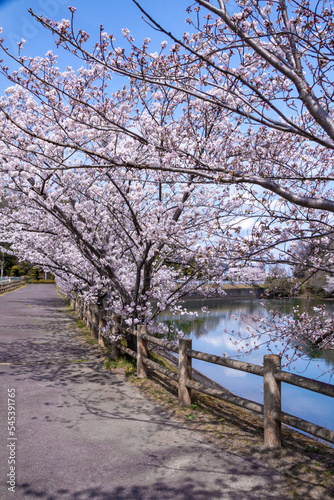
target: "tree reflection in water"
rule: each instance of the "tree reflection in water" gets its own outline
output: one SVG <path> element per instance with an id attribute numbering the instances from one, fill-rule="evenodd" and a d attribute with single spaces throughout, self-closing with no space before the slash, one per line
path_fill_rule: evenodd
<path id="1" fill-rule="evenodd" d="M 162 313 L 158 319 L 168 325 L 181 330 L 189 337 L 193 338 L 193 349 L 219 355 L 225 353 L 231 357 L 243 359 L 262 366 L 263 356 L 269 353 L 263 346 L 244 357 L 237 350 L 239 346 L 234 345 L 230 340 L 230 336 L 227 332 L 235 332 L 246 333 L 249 325 L 256 327 L 256 323 L 252 320 L 252 316 L 270 316 L 268 311 L 277 308 L 281 308 L 282 312 L 289 314 L 293 313 L 293 307 L 299 305 L 301 311 L 305 310 L 312 311 L 312 307 L 322 305 L 324 301 L 300 299 L 296 299 L 285 302 L 274 300 L 266 301 L 266 308 L 257 300 L 230 300 L 226 299 L 196 300 L 191 299 L 186 301 L 184 305 L 189 311 L 197 311 L 197 316 L 174 315 L 168 312 Z M 334 399 L 286 384 L 282 384 L 282 392 L 283 410 L 320 425 L 334 429 L 333 417 L 334 413 Z M 262 402 L 262 378 L 242 372 L 203 362 L 193 360 L 194 367 L 235 393 L 258 402 Z M 334 369 L 334 351 L 314 349 L 309 345 L 304 344 L 302 348 L 304 356 L 287 369 L 310 378 L 318 378 L 322 381 L 332 383 L 332 378 L 328 372 Z M 334 312 L 334 301 L 325 301 L 327 309 Z M 201 311 L 204 306 L 209 307 L 209 312 Z"/>

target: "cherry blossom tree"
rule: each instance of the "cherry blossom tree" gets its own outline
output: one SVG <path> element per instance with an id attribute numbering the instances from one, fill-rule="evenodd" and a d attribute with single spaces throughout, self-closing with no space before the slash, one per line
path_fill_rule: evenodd
<path id="1" fill-rule="evenodd" d="M 146 38 L 142 46 L 136 46 L 130 32 L 124 28 L 123 35 L 128 43 L 129 50 L 115 46 L 113 37 L 101 30 L 101 36 L 93 51 L 89 51 L 89 35 L 82 30 L 74 31 L 74 8 L 70 8 L 72 20 L 53 21 L 35 16 L 46 28 L 52 31 L 58 44 L 98 71 L 103 68 L 104 76 L 114 74 L 130 78 L 130 85 L 138 91 L 142 108 L 136 112 L 141 121 L 153 110 L 153 103 L 160 108 L 163 100 L 172 99 L 165 122 L 155 130 L 126 126 L 122 131 L 136 137 L 146 151 L 141 162 L 132 162 L 131 167 L 193 175 L 204 182 L 233 186 L 229 191 L 234 220 L 243 223 L 226 225 L 224 231 L 235 240 L 235 255 L 266 262 L 299 263 L 294 247 L 301 242 L 311 240 L 323 246 L 330 246 L 333 205 L 331 186 L 333 171 L 332 65 L 332 50 L 333 12 L 323 1 L 314 9 L 305 2 L 245 2 L 241 0 L 234 3 L 230 14 L 224 1 L 211 2 L 197 1 L 198 6 L 187 10 L 196 14 L 186 19 L 193 32 L 178 39 L 156 21 L 135 1 L 150 25 L 172 41 L 170 47 L 163 40 L 160 52 L 150 52 L 150 39 Z M 316 256 L 308 262 L 312 272 L 318 269 L 332 272 L 332 259 L 326 259 L 326 263 Z M 182 127 L 184 140 L 175 145 L 170 133 L 179 133 Z M 18 61 L 33 75 L 36 68 L 21 57 Z M 249 230 L 246 238 L 237 238 L 245 225 Z M 279 246 L 280 253 L 269 251 Z M 156 155 L 165 160 L 156 163 Z M 197 152 L 203 151 L 199 159 Z"/>
<path id="2" fill-rule="evenodd" d="M 96 67 L 86 70 L 60 72 L 56 65 L 56 58 L 50 53 L 45 57 L 30 61 L 30 67 L 16 75 L 17 85 L 8 88 L 1 100 L 1 189 L 6 201 L 1 208 L 0 238 L 10 243 L 13 252 L 55 274 L 67 295 L 73 290 L 81 290 L 88 301 L 99 301 L 108 290 L 109 306 L 131 323 L 150 322 L 159 311 L 176 304 L 180 297 L 197 288 L 206 293 L 205 282 L 210 278 L 210 286 L 219 285 L 225 267 L 216 265 L 218 259 L 212 222 L 219 219 L 222 204 L 214 186 L 196 182 L 193 175 L 137 169 L 131 167 L 147 157 L 153 162 L 173 161 L 169 152 L 164 159 L 142 138 L 155 132 L 160 141 L 158 119 L 162 133 L 167 135 L 163 125 L 178 101 L 168 94 L 157 107 L 158 97 L 153 100 L 154 104 L 138 117 L 141 88 L 124 89 L 109 97 L 105 96 L 103 68 Z M 169 141 L 177 148 L 185 135 L 181 122 L 177 130 L 169 134 Z M 190 262 L 191 271 L 185 280 L 178 281 L 177 265 L 187 266 Z M 134 129 L 133 133 L 123 133 L 123 128 Z M 199 150 L 195 153 L 199 158 L 204 152 Z M 37 74 L 48 75 L 39 80 Z M 200 274 L 201 283 L 194 281 Z M 34 66 L 34 78 L 30 76 Z"/>
<path id="3" fill-rule="evenodd" d="M 293 265 L 300 264 L 299 244 L 311 242 L 316 251 L 307 261 L 311 272 L 321 270 L 333 275 L 332 236 L 334 204 L 332 191 L 334 138 L 332 74 L 333 48 L 333 12 L 326 2 L 319 2 L 314 9 L 306 2 L 270 2 L 236 0 L 230 12 L 222 0 L 210 2 L 199 0 L 189 11 L 188 23 L 192 31 L 177 38 L 140 8 L 148 23 L 170 40 L 170 44 L 162 40 L 160 52 L 151 52 L 149 37 L 138 47 L 128 29 L 123 31 L 128 49 L 116 47 L 114 38 L 101 28 L 100 40 L 90 49 L 88 33 L 74 30 L 74 8 L 70 8 L 72 19 L 59 22 L 32 15 L 55 35 L 57 45 L 72 53 L 86 65 L 75 72 L 70 68 L 61 73 L 51 51 L 45 58 L 29 59 L 22 55 L 22 45 L 18 56 L 9 53 L 3 40 L 2 51 L 22 67 L 12 75 L 3 63 L 2 72 L 13 84 L 0 104 L 2 113 L 2 168 L 10 180 L 3 187 L 12 199 L 8 216 L 29 199 L 33 210 L 41 210 L 51 216 L 50 223 L 59 225 L 56 234 L 66 233 L 64 245 L 72 245 L 88 265 L 109 285 L 124 312 L 127 307 L 143 311 L 156 278 L 160 288 L 157 299 L 163 307 L 176 297 L 172 283 L 177 274 L 169 262 L 196 262 L 193 278 L 204 269 L 214 269 L 219 277 L 219 262 L 242 267 L 252 262 Z M 110 96 L 111 75 L 126 77 L 124 88 Z M 110 236 L 107 244 L 103 244 L 105 232 L 95 223 L 104 217 Z M 24 210 L 13 224 L 23 227 Z M 324 260 L 324 247 L 330 252 Z M 113 240 L 117 250 L 110 250 Z"/>

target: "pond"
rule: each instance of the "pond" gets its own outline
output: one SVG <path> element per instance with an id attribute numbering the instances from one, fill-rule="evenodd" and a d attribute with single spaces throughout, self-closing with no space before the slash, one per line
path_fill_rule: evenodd
<path id="1" fill-rule="evenodd" d="M 258 300 L 232 300 L 226 299 L 196 300 L 188 299 L 184 305 L 189 311 L 197 311 L 198 317 L 175 315 L 165 312 L 159 316 L 159 320 L 169 325 L 173 325 L 183 331 L 187 337 L 192 338 L 193 349 L 204 352 L 221 356 L 225 353 L 232 358 L 251 362 L 259 365 L 263 365 L 263 356 L 269 353 L 266 347 L 260 347 L 247 355 L 239 355 L 237 346 L 230 339 L 228 332 L 236 331 L 246 334 L 248 324 L 252 323 L 251 316 L 267 316 L 266 309 Z M 322 395 L 287 384 L 282 383 L 282 410 L 286 412 L 327 428 L 334 430 L 334 398 Z M 193 367 L 225 387 L 239 396 L 258 402 L 263 403 L 263 381 L 262 377 L 204 362 L 197 360 L 193 360 Z M 318 379 L 324 382 L 333 383 L 334 365 L 334 350 L 317 350 L 317 357 L 313 357 L 309 349 L 304 345 L 302 358 L 298 359 L 291 367 L 282 369 L 310 378 Z M 284 312 L 290 313 L 295 305 L 311 310 L 312 306 L 317 306 L 324 303 L 319 301 L 307 301 L 303 299 L 295 299 L 284 304 Z M 334 312 L 334 302 L 329 300 L 326 304 L 327 309 Z M 268 310 L 277 304 L 273 301 L 266 301 L 266 306 Z M 209 312 L 202 312 L 203 305 L 208 306 Z M 286 361 L 282 358 L 282 364 Z"/>

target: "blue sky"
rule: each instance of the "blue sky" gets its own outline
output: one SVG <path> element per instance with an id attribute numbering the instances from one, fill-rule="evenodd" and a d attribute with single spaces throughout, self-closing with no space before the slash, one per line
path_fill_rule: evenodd
<path id="1" fill-rule="evenodd" d="M 17 53 L 17 44 L 23 38 L 26 42 L 23 53 L 28 56 L 42 56 L 50 49 L 59 54 L 60 67 L 70 63 L 75 69 L 75 65 L 61 49 L 57 50 L 51 35 L 35 21 L 28 12 L 29 7 L 35 12 L 56 20 L 64 18 L 70 18 L 69 6 L 76 7 L 75 22 L 76 29 L 80 28 L 88 32 L 92 42 L 98 40 L 101 23 L 106 31 L 113 34 L 116 38 L 116 45 L 123 46 L 125 42 L 122 36 L 121 28 L 129 28 L 138 43 L 147 36 L 159 43 L 167 37 L 156 33 L 142 20 L 142 15 L 138 9 L 131 0 L 4 0 L 0 0 L 0 25 L 3 29 L 3 36 L 10 51 Z M 185 24 L 185 20 L 188 16 L 186 9 L 191 2 L 187 0 L 170 0 L 166 2 L 158 0 L 142 0 L 141 4 L 156 19 L 166 27 L 178 34 L 189 30 L 189 25 Z M 8 86 L 7 82 L 0 76 L 0 91 Z M 78 67 L 82 65 L 78 60 Z"/>
<path id="2" fill-rule="evenodd" d="M 0 0 L 0 25 L 3 29 L 3 35 L 11 49 L 16 49 L 16 45 L 23 37 L 27 42 L 26 51 L 34 55 L 42 55 L 52 47 L 52 37 L 45 32 L 32 18 L 27 9 L 31 7 L 35 13 L 45 15 L 53 19 L 59 20 L 70 17 L 68 5 L 76 7 L 76 28 L 81 28 L 90 33 L 92 39 L 96 40 L 99 35 L 99 27 L 102 23 L 106 32 L 114 34 L 122 45 L 122 39 L 121 28 L 129 28 L 138 41 L 146 36 L 152 35 L 152 30 L 142 21 L 139 9 L 133 4 L 132 0 L 9 0 Z M 170 29 L 176 30 L 180 33 L 188 28 L 184 21 L 187 17 L 186 8 L 189 4 L 189 0 L 170 0 L 166 2 L 155 0 L 142 0 L 142 4 L 153 16 Z"/>

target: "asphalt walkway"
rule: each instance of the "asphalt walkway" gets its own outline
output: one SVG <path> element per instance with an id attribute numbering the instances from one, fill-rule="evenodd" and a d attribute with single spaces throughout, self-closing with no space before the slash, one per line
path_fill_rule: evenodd
<path id="1" fill-rule="evenodd" d="M 142 397 L 135 389 L 112 373 L 103 369 L 103 364 L 96 358 L 96 349 L 78 342 L 72 329 L 73 319 L 66 311 L 63 301 L 53 285 L 29 285 L 0 297 L 0 500 L 14 499 L 71 500 L 162 500 L 166 499 L 185 500 L 219 499 L 238 500 L 283 499 L 280 478 L 263 463 L 225 452 L 204 441 L 202 436 L 174 421 L 159 408 Z M 15 404 L 8 408 L 8 399 L 15 400 Z"/>

